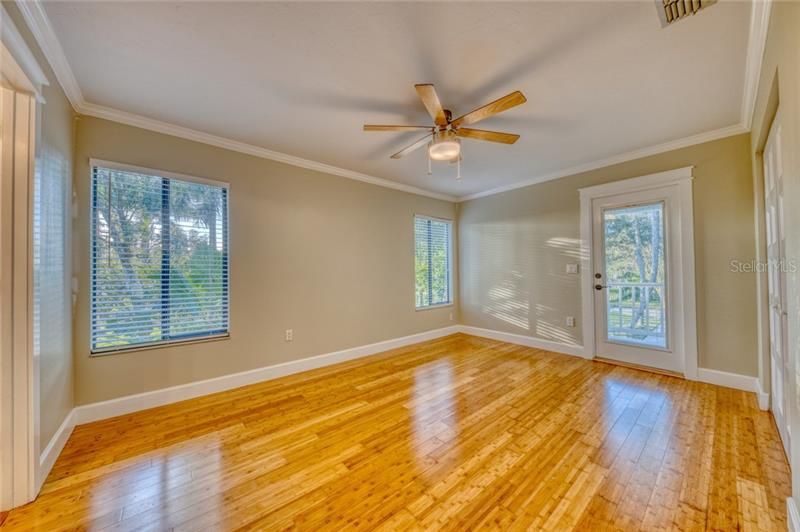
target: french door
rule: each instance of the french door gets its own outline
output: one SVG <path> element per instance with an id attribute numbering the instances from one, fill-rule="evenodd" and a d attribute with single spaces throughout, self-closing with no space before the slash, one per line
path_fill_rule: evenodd
<path id="1" fill-rule="evenodd" d="M 672 289 L 676 279 L 681 275 L 680 248 L 673 239 L 679 233 L 676 192 L 674 186 L 612 195 L 593 199 L 593 274 L 595 330 L 595 354 L 599 357 L 681 373 L 684 369 L 684 357 L 680 345 L 681 324 L 675 313 L 676 303 L 680 291 Z"/>
<path id="2" fill-rule="evenodd" d="M 776 114 L 768 136 L 763 155 L 767 253 L 768 261 L 768 285 L 769 307 L 771 407 L 787 456 L 790 456 L 790 436 L 785 395 L 787 380 L 789 374 L 786 299 L 786 272 L 783 203 L 783 175 L 781 141 L 781 126 L 779 114 Z"/>

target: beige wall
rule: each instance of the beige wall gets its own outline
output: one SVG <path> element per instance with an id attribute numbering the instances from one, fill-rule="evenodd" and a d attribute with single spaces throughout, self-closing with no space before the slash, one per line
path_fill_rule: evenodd
<path id="1" fill-rule="evenodd" d="M 580 276 L 565 274 L 565 264 L 579 262 L 579 188 L 691 165 L 695 166 L 694 197 L 699 366 L 752 376 L 757 374 L 756 342 L 755 279 L 753 275 L 731 272 L 730 260 L 751 261 L 755 254 L 753 199 L 749 135 L 745 134 L 673 151 L 466 202 L 461 205 L 459 219 L 461 286 L 461 321 L 465 324 L 567 343 L 582 344 Z M 578 322 L 575 328 L 565 327 L 565 316 L 574 316 Z"/>
<path id="2" fill-rule="evenodd" d="M 95 118 L 80 117 L 77 129 L 75 178 L 79 209 L 76 225 L 79 290 L 74 329 L 77 405 L 93 402 L 237 372 L 449 326 L 454 307 L 415 312 L 414 297 L 413 215 L 417 213 L 455 219 L 455 204 L 328 175 Z M 88 317 L 89 157 L 230 182 L 231 339 L 227 340 L 93 357 L 89 356 Z M 294 342 L 284 342 L 284 330 L 294 330 Z"/>
<path id="3" fill-rule="evenodd" d="M 44 104 L 37 106 L 40 117 L 36 151 L 36 181 L 44 206 L 39 238 L 41 263 L 45 267 L 36 280 L 40 297 L 39 312 L 41 331 L 35 343 L 38 347 L 40 366 L 40 448 L 45 447 L 73 407 L 73 376 L 71 327 L 70 260 L 69 251 L 70 219 L 69 210 L 72 182 L 74 113 L 56 78 L 28 29 L 16 5 L 11 2 L 2 2 L 4 6 L 49 80 L 50 85 L 43 88 Z"/>
<path id="4" fill-rule="evenodd" d="M 761 192 L 761 154 L 776 108 L 780 109 L 782 123 L 784 186 L 784 222 L 786 234 L 786 256 L 788 260 L 800 261 L 800 2 L 773 2 L 766 46 L 761 71 L 753 120 L 751 143 L 756 188 L 757 194 Z M 800 273 L 791 271 L 787 276 L 790 372 L 788 376 L 787 401 L 791 431 L 795 435 L 800 434 L 800 366 L 797 361 L 800 357 Z M 793 498 L 800 506 L 800 468 L 793 467 Z M 770 370 L 767 351 L 762 353 L 762 381 L 768 387 Z M 796 466 L 800 461 L 800 439 L 796 435 L 792 441 L 792 461 Z"/>

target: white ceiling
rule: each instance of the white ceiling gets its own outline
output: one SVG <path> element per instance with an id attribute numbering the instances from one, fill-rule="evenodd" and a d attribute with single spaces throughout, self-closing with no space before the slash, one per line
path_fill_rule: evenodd
<path id="1" fill-rule="evenodd" d="M 654 0 L 634 2 L 461 3 L 383 3 L 51 2 L 44 6 L 86 101 L 327 164 L 454 196 L 464 196 L 529 180 L 623 153 L 738 124 L 741 112 L 751 4 L 724 0 L 673 26 L 661 29 Z M 454 180 L 454 167 L 435 163 L 433 177 L 426 174 L 425 149 L 397 162 L 388 156 L 421 136 L 416 133 L 364 133 L 363 123 L 427 124 L 431 123 L 412 86 L 423 82 L 435 83 L 443 104 L 457 116 L 514 90 L 523 90 L 529 102 L 474 127 L 519 133 L 522 138 L 513 146 L 464 140 L 463 181 Z"/>

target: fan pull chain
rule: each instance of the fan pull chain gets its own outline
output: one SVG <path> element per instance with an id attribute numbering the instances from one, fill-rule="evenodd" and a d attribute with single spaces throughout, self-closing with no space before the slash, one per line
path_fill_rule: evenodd
<path id="1" fill-rule="evenodd" d="M 427 159 L 428 165 L 428 169 L 427 173 L 428 175 L 432 175 L 431 160 L 430 156 L 428 156 Z"/>
<path id="2" fill-rule="evenodd" d="M 458 182 L 459 181 L 461 180 L 461 176 L 460 167 L 461 159 L 460 154 L 457 160 L 457 174 L 456 178 Z"/>

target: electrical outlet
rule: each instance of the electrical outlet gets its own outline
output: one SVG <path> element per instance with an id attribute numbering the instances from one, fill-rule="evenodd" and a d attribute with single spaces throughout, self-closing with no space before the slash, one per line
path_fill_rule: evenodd
<path id="1" fill-rule="evenodd" d="M 287 329 L 285 332 L 285 339 L 288 343 L 289 342 L 293 341 L 293 330 L 291 329 Z"/>
<path id="2" fill-rule="evenodd" d="M 569 274 L 576 274 L 578 273 L 579 265 L 576 263 L 570 263 L 566 264 L 566 273 Z"/>
<path id="3" fill-rule="evenodd" d="M 453 318 L 453 313 L 450 313 L 449 317 L 450 321 L 453 321 L 454 317 Z"/>
<path id="4" fill-rule="evenodd" d="M 572 316 L 567 316 L 566 319 L 566 325 L 569 327 L 575 327 L 575 318 Z"/>

